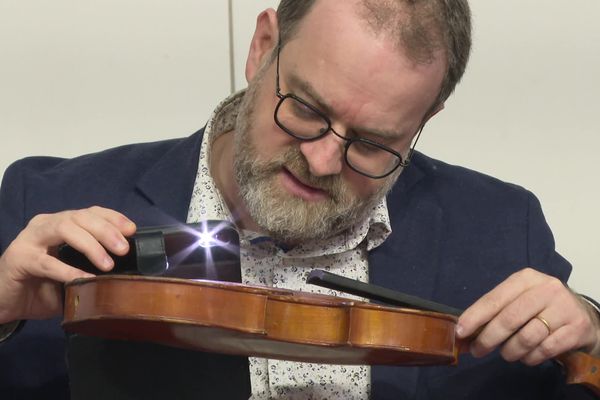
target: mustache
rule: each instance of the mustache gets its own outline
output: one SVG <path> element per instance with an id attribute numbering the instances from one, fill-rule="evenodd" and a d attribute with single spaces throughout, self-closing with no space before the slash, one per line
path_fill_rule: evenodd
<path id="1" fill-rule="evenodd" d="M 327 192 L 335 203 L 339 203 L 343 201 L 347 201 L 349 193 L 341 175 L 316 176 L 310 173 L 310 168 L 308 162 L 297 146 L 292 146 L 284 154 L 262 166 L 264 173 L 270 175 L 277 173 L 283 168 L 289 171 L 305 184 L 310 186 Z"/>

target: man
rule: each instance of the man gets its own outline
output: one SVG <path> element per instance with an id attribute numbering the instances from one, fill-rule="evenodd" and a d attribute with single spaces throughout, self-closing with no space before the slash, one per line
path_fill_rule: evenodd
<path id="1" fill-rule="evenodd" d="M 471 354 L 479 358 L 464 357 L 457 367 L 420 368 L 310 365 L 251 358 L 248 365 L 217 356 L 204 367 L 218 371 L 210 379 L 226 374 L 229 365 L 248 378 L 219 383 L 227 398 L 334 398 L 352 399 L 417 398 L 561 398 L 566 390 L 558 368 L 547 360 L 574 348 L 600 354 L 599 321 L 594 309 L 564 285 L 571 267 L 554 251 L 552 238 L 536 199 L 526 191 L 467 170 L 448 166 L 411 150 L 427 120 L 440 111 L 464 71 L 470 47 L 470 19 L 467 2 L 358 0 L 341 2 L 332 0 L 283 1 L 277 13 L 270 9 L 259 15 L 246 67 L 249 89 L 224 101 L 204 130 L 184 140 L 125 147 L 71 160 L 39 158 L 22 161 L 7 170 L 1 194 L 0 322 L 10 327 L 12 321 L 50 318 L 61 314 L 61 283 L 90 275 L 55 259 L 55 247 L 65 242 L 82 251 L 101 271 L 111 270 L 113 263 L 106 250 L 122 255 L 129 250 L 125 238 L 133 234 L 137 226 L 216 218 L 233 220 L 240 231 L 243 282 L 311 291 L 302 281 L 311 268 L 322 267 L 353 277 L 467 309 L 457 324 L 458 337 L 472 337 Z M 29 320 L 24 329 L 0 347 L 4 365 L 0 383 L 17 399 L 21 390 L 49 390 L 44 394 L 58 396 L 65 384 L 62 337 L 55 321 L 41 323 Z M 74 341 L 69 343 L 71 365 L 81 361 L 82 350 L 90 363 L 106 359 Z M 41 355 L 31 349 L 40 342 L 55 354 Z"/>

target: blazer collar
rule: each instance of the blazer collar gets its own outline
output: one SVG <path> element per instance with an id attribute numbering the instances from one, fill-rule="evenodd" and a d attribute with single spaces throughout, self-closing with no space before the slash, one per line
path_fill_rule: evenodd
<path id="1" fill-rule="evenodd" d="M 179 222 L 185 222 L 198 167 L 199 154 L 204 128 L 178 142 L 165 153 L 157 161 L 141 178 L 137 184 L 137 188 L 158 210 Z"/>
<path id="2" fill-rule="evenodd" d="M 420 152 L 415 152 L 411 161 L 411 164 L 403 171 L 398 180 L 394 186 L 391 193 L 387 198 L 394 197 L 398 194 L 405 194 L 425 176 L 425 174 L 421 166 L 424 157 Z"/>

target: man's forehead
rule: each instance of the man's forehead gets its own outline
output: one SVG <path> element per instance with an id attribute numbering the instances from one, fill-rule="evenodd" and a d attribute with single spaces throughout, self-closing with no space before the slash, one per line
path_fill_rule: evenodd
<path id="1" fill-rule="evenodd" d="M 439 63 L 420 65 L 399 54 L 391 43 L 382 43 L 379 39 L 363 35 L 355 35 L 345 40 L 338 38 L 319 38 L 318 32 L 307 32 L 296 37 L 284 46 L 281 53 L 281 76 L 286 90 L 299 90 L 328 107 L 320 107 L 332 117 L 349 118 L 358 118 L 358 124 L 382 131 L 405 133 L 415 129 L 438 96 L 445 71 L 445 64 Z M 363 119 L 367 115 L 368 122 Z"/>

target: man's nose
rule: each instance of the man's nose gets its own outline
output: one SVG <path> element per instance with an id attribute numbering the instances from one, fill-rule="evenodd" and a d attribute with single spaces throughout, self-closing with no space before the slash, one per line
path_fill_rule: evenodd
<path id="1" fill-rule="evenodd" d="M 336 175 L 341 173 L 344 162 L 344 141 L 331 132 L 328 132 L 325 136 L 317 140 L 304 142 L 300 142 L 300 149 L 309 164 L 310 173 L 315 176 L 319 176 Z"/>

